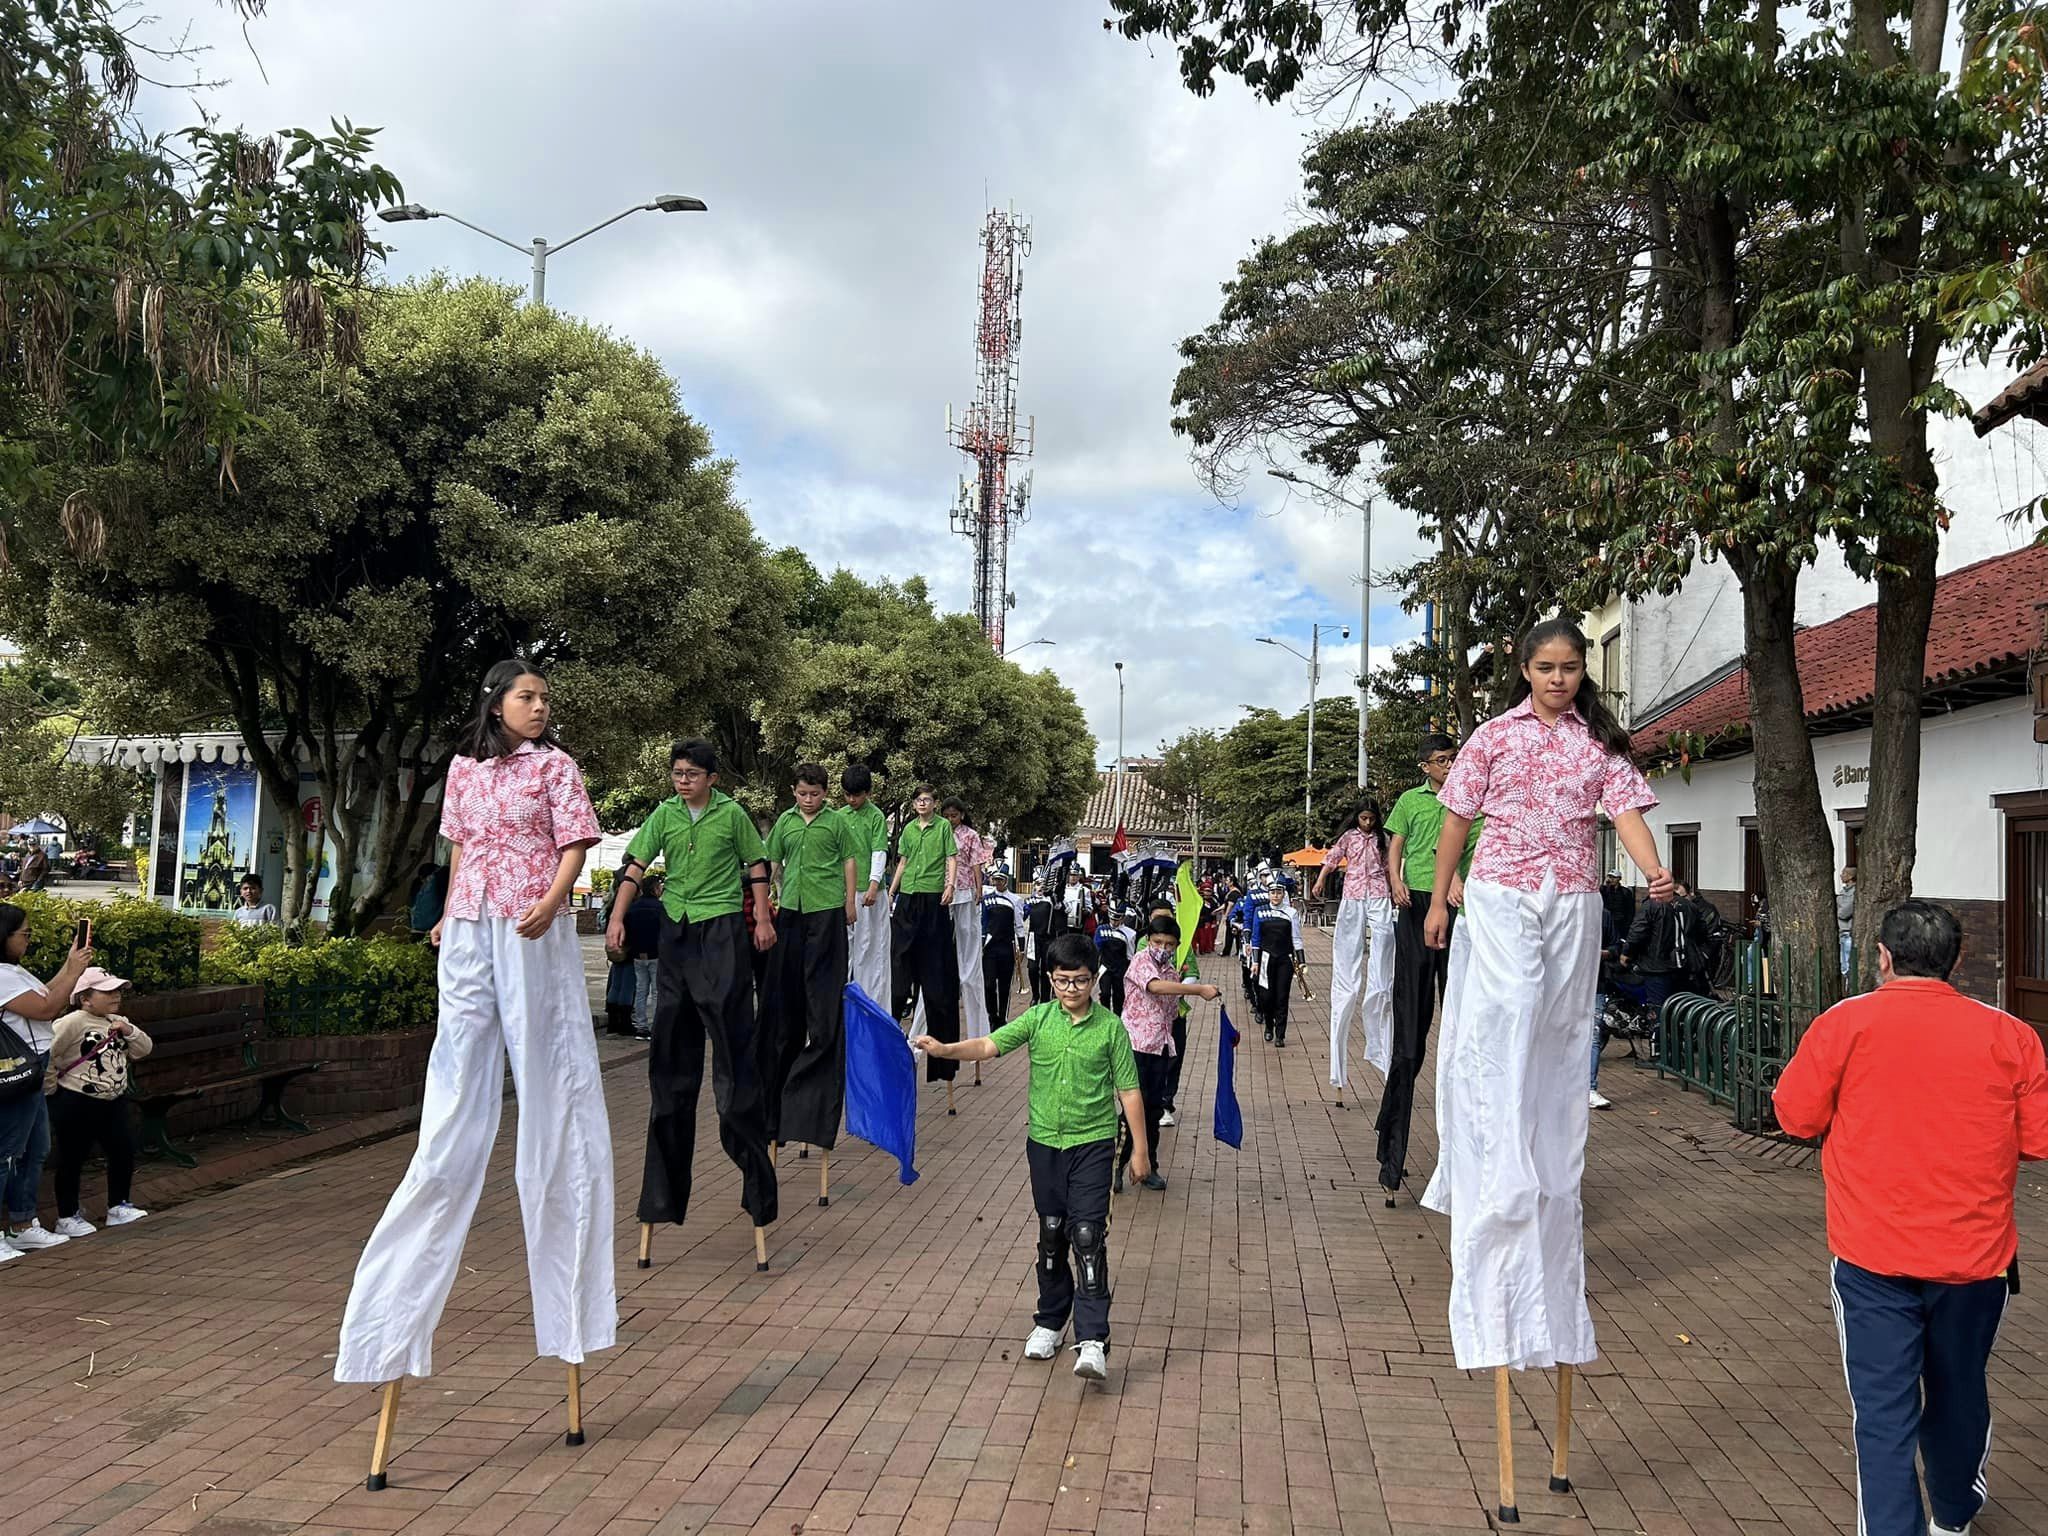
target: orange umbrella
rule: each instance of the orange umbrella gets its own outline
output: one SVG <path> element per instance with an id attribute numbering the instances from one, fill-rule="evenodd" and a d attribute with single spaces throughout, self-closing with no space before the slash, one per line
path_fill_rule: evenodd
<path id="1" fill-rule="evenodd" d="M 1319 867 L 1325 858 L 1325 850 L 1312 847 L 1307 847 L 1285 855 L 1283 862 L 1291 866 L 1301 868 Z"/>

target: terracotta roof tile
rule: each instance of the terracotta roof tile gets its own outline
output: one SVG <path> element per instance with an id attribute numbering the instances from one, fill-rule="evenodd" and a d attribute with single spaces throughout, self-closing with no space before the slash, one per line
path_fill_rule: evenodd
<path id="1" fill-rule="evenodd" d="M 2042 627 L 2036 605 L 2048 600 L 2048 546 L 2034 545 L 1956 570 L 1938 580 L 1926 657 L 1925 684 L 1934 688 L 2005 670 L 2028 659 Z M 1799 632 L 1795 644 L 1807 720 L 1819 721 L 1868 707 L 1874 699 L 1875 604 Z M 1746 728 L 1750 714 L 1746 668 L 1738 666 L 1732 673 L 1692 696 L 1634 725 L 1632 742 L 1639 755 L 1660 753 L 1673 733 L 1696 733 L 1709 738 L 1729 727 Z"/>

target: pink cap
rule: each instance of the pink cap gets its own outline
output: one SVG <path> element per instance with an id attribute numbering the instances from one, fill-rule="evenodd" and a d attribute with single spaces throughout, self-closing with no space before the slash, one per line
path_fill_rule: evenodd
<path id="1" fill-rule="evenodd" d="M 113 991 L 129 986 L 129 982 L 98 966 L 90 966 L 82 973 L 74 987 L 72 996 L 74 1001 L 86 991 Z"/>

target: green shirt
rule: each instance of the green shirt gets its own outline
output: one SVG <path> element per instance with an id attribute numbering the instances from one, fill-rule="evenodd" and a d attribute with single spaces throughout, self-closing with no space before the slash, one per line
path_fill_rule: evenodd
<path id="1" fill-rule="evenodd" d="M 1427 892 L 1434 890 L 1437 852 L 1446 812 L 1435 789 L 1426 782 L 1405 792 L 1396 802 L 1385 826 L 1390 837 L 1403 837 L 1403 879 L 1412 891 Z M 1483 826 L 1483 816 L 1471 822 L 1459 871 L 1461 878 L 1469 873 L 1473 854 Z"/>
<path id="2" fill-rule="evenodd" d="M 667 879 L 663 900 L 664 910 L 673 921 L 703 921 L 742 910 L 742 870 L 767 859 L 767 851 L 750 816 L 726 794 L 715 790 L 702 816 L 694 820 L 680 795 L 660 803 L 628 844 L 627 859 L 646 865 L 658 854 L 663 858 Z"/>
<path id="3" fill-rule="evenodd" d="M 845 908 L 846 898 L 845 864 L 856 855 L 857 834 L 848 826 L 841 811 L 826 808 L 807 824 L 800 810 L 794 806 L 784 811 L 772 828 L 766 846 L 770 861 L 781 865 L 781 905 L 785 910 L 806 913 Z"/>
<path id="4" fill-rule="evenodd" d="M 957 857 L 957 844 L 952 824 L 943 817 L 935 817 L 928 827 L 913 819 L 904 825 L 898 837 L 898 854 L 902 867 L 901 894 L 940 894 L 944 890 L 947 860 Z"/>
<path id="5" fill-rule="evenodd" d="M 886 854 L 888 847 L 887 818 L 871 800 L 858 809 L 848 806 L 840 808 L 839 812 L 851 832 L 853 855 L 856 860 L 856 883 L 863 888 L 869 882 L 873 854 L 879 851 Z"/>
<path id="6" fill-rule="evenodd" d="M 992 1039 L 999 1056 L 1022 1044 L 1030 1047 L 1030 1075 L 1028 1093 L 1028 1137 L 1041 1145 L 1061 1149 L 1115 1138 L 1117 1123 L 1116 1093 L 1135 1090 L 1139 1081 L 1128 1034 L 1120 1019 L 1097 1001 L 1083 1021 L 1075 1023 L 1056 999 L 1033 1007 L 993 1032 Z"/>

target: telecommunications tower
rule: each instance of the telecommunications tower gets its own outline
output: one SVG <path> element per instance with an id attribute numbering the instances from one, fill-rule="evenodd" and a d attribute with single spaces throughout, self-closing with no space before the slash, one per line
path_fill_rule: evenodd
<path id="1" fill-rule="evenodd" d="M 993 648 L 1002 652 L 1006 614 L 1013 601 L 1006 582 L 1010 530 L 1027 516 L 1031 485 L 1028 471 L 1011 484 L 1011 461 L 1031 456 L 1035 423 L 1029 418 L 1020 433 L 1015 415 L 1021 336 L 1021 265 L 1031 246 L 1030 227 L 1013 212 L 990 211 L 982 230 L 983 258 L 976 333 L 977 392 L 962 421 L 955 423 L 950 406 L 947 415 L 948 440 L 972 461 L 972 472 L 962 475 L 950 521 L 954 531 L 972 539 L 974 547 L 974 612 Z"/>

